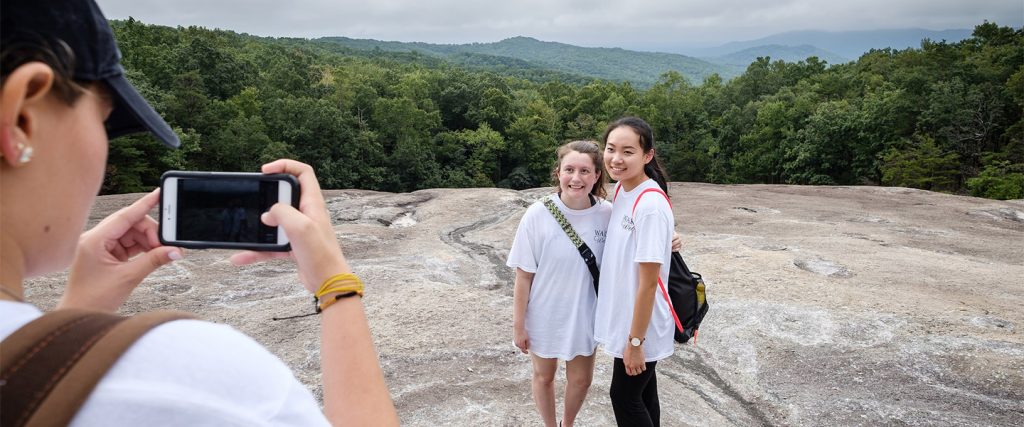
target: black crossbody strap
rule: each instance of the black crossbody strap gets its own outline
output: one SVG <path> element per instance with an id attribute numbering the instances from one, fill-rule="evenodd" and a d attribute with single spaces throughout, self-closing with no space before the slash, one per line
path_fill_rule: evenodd
<path id="1" fill-rule="evenodd" d="M 593 279 L 595 294 L 598 292 L 599 284 L 599 269 L 597 264 L 596 257 L 592 251 L 578 235 L 555 204 L 553 200 L 549 198 L 545 198 L 543 202 L 547 209 L 549 210 L 578 251 L 585 262 Z"/>

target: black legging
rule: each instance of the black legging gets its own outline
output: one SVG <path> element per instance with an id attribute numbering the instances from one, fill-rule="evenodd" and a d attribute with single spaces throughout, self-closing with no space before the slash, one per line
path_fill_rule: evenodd
<path id="1" fill-rule="evenodd" d="M 647 362 L 645 371 L 636 376 L 627 376 L 623 359 L 615 357 L 610 394 L 616 420 L 618 426 L 641 427 L 651 427 L 660 425 L 660 407 L 657 392 L 657 382 L 655 372 L 655 366 L 657 362 Z"/>

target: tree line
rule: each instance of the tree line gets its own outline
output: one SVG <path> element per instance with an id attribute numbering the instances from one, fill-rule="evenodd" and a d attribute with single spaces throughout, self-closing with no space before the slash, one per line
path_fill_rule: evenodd
<path id="1" fill-rule="evenodd" d="M 672 181 L 903 186 L 1001 199 L 1024 198 L 1024 31 L 987 22 L 977 26 L 972 37 L 956 43 L 923 40 L 920 48 L 872 50 L 851 63 L 830 65 L 813 57 L 795 63 L 758 58 L 739 76 L 726 82 L 715 74 L 696 85 L 675 72 L 667 73 L 645 90 L 626 83 L 568 77 L 566 73 L 519 67 L 513 60 L 490 68 L 484 63 L 470 68 L 419 54 L 351 50 L 332 43 L 286 38 L 267 38 L 196 27 L 169 28 L 129 20 L 112 22 L 129 78 L 183 138 L 181 150 L 167 150 L 144 135 L 112 140 L 104 193 L 140 192 L 158 185 L 160 173 L 168 169 L 255 171 L 267 160 L 288 156 L 314 165 L 324 188 L 356 188 L 398 192 L 441 187 L 505 187 L 518 189 L 549 185 L 554 148 L 569 140 L 599 138 L 607 123 L 626 114 L 642 117 L 654 126 L 656 146 Z"/>

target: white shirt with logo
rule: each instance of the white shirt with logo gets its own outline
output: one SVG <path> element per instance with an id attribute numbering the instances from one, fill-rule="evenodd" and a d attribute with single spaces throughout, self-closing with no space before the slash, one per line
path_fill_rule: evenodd
<path id="1" fill-rule="evenodd" d="M 577 356 L 593 354 L 596 348 L 593 333 L 595 297 L 591 275 L 581 255 L 543 202 L 539 201 L 532 204 L 522 217 L 506 265 L 534 274 L 524 321 L 530 344 L 530 351 L 540 357 L 570 360 Z M 611 204 L 603 200 L 591 207 L 581 210 L 568 209 L 556 194 L 549 196 L 580 237 L 594 253 L 599 264 L 602 257 Z"/>
<path id="2" fill-rule="evenodd" d="M 634 214 L 633 207 L 638 195 L 651 188 L 661 189 L 655 181 L 649 179 L 630 191 L 620 188 L 614 200 L 601 266 L 601 287 L 597 302 L 595 325 L 595 339 L 602 344 L 604 351 L 611 356 L 622 358 L 629 335 L 638 288 L 638 263 L 645 262 L 661 264 L 659 277 L 667 285 L 670 263 L 672 234 L 675 226 L 674 219 L 669 202 L 660 193 L 648 192 L 641 197 Z M 643 347 L 646 363 L 670 357 L 674 350 L 674 325 L 669 306 L 660 289 L 656 289 L 652 314 L 646 333 Z"/>

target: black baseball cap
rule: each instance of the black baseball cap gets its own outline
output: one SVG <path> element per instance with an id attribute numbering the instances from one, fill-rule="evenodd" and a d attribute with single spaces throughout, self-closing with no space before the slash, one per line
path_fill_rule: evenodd
<path id="1" fill-rule="evenodd" d="M 105 125 L 109 138 L 140 132 L 148 131 L 169 147 L 176 148 L 180 145 L 180 140 L 170 127 L 139 93 L 125 77 L 125 71 L 120 63 L 121 55 L 108 22 L 94 0 L 3 0 L 0 12 L 0 31 L 4 48 L 22 42 L 42 42 L 53 48 L 68 49 L 73 53 L 73 79 L 80 81 L 103 81 L 109 86 L 114 100 L 114 108 Z"/>

